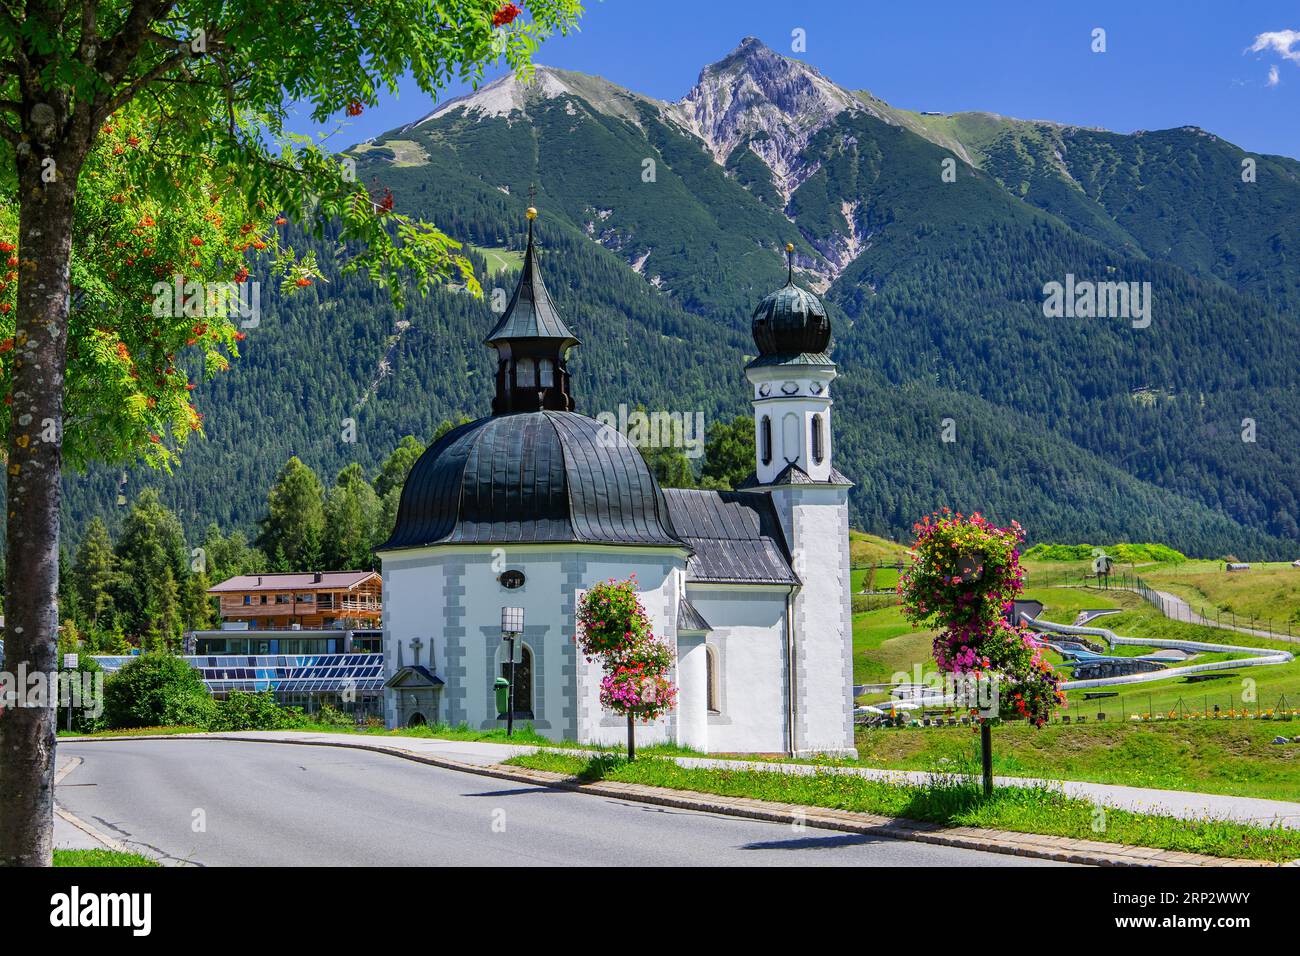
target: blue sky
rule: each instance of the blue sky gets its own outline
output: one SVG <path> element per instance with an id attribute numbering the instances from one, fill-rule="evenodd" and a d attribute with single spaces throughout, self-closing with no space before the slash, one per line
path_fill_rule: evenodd
<path id="1" fill-rule="evenodd" d="M 587 0 L 580 33 L 544 43 L 537 62 L 599 75 L 634 90 L 663 99 L 679 99 L 693 85 L 701 67 L 724 56 L 746 35 L 755 35 L 777 51 L 802 59 L 842 86 L 869 90 L 895 106 L 925 110 L 988 110 L 1022 118 L 1040 118 L 1122 131 L 1196 124 L 1250 151 L 1300 156 L 1300 4 L 1253 0 L 1249 3 L 1146 0 L 1078 3 L 1020 0 L 980 3 L 925 0 L 844 3 L 823 1 L 723 3 L 700 0 Z M 409 83 L 397 95 L 352 121 L 334 142 L 341 147 L 382 132 L 427 113 L 433 100 Z M 806 31 L 807 52 L 791 53 L 791 33 L 797 28 Z M 1092 30 L 1105 29 L 1106 53 L 1092 53 Z M 1249 50 L 1261 34 L 1273 36 L 1258 53 Z M 466 90 L 457 86 L 444 92 L 440 101 Z"/>

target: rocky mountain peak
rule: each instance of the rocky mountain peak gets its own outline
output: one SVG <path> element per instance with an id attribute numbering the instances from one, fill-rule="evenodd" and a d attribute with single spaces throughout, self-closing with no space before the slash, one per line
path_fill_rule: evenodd
<path id="1" fill-rule="evenodd" d="M 812 136 L 843 111 L 868 109 L 857 97 L 826 79 L 818 70 L 800 61 L 778 54 L 754 37 L 746 37 L 735 50 L 719 61 L 704 68 L 695 87 L 670 109 L 678 120 L 705 142 L 717 161 L 723 164 L 739 144 L 748 140 L 749 146 L 773 171 L 776 184 L 787 198 L 811 171 L 804 169 L 798 157 Z"/>
<path id="2" fill-rule="evenodd" d="M 508 117 L 515 113 L 527 114 L 529 107 L 545 101 L 567 96 L 580 98 L 602 112 L 639 122 L 635 102 L 642 101 L 659 106 L 657 102 L 598 77 L 538 64 L 527 79 L 510 72 L 470 93 L 447 101 L 411 125 L 416 126 L 460 110 L 477 117 Z"/>

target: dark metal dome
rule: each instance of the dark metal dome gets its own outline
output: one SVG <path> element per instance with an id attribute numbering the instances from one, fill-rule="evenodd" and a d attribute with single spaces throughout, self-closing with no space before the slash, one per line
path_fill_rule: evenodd
<path id="1" fill-rule="evenodd" d="M 547 411 L 492 416 L 455 428 L 432 445 L 414 465 L 404 484 L 394 530 L 380 550 L 449 543 L 571 542 L 685 547 L 674 533 L 662 491 L 639 451 L 614 429 L 574 412 Z"/>
<path id="2" fill-rule="evenodd" d="M 792 279 L 786 285 L 765 297 L 754 311 L 752 322 L 752 335 L 761 355 L 796 355 L 806 353 L 824 353 L 829 345 L 831 336 L 830 324 L 824 307 L 816 296 L 794 285 Z"/>

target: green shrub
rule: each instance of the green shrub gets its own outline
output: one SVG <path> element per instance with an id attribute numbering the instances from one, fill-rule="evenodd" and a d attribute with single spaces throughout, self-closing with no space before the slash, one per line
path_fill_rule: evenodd
<path id="1" fill-rule="evenodd" d="M 95 692 L 94 683 L 96 673 L 102 674 L 102 669 L 92 657 L 81 654 L 78 659 L 78 666 L 75 671 L 60 670 L 60 682 L 66 678 L 76 683 L 78 689 L 69 688 L 66 708 L 61 697 L 61 691 L 55 695 L 56 705 L 56 729 L 63 731 L 70 731 L 80 734 L 90 734 L 104 727 L 104 715 L 95 700 L 86 698 L 82 692 L 88 688 L 93 696 Z M 81 675 L 90 675 L 89 683 Z M 74 694 L 82 694 L 79 698 Z"/>
<path id="2" fill-rule="evenodd" d="M 301 707 L 281 707 L 276 701 L 273 693 L 268 690 L 261 692 L 232 691 L 223 699 L 216 702 L 215 715 L 208 729 L 216 731 L 257 730 L 273 730 L 299 725 L 302 721 Z"/>
<path id="3" fill-rule="evenodd" d="M 216 716 L 216 705 L 203 682 L 198 671 L 183 660 L 168 653 L 151 653 L 135 658 L 108 679 L 105 686 L 104 723 L 109 728 L 125 728 L 184 725 L 207 728 Z"/>
<path id="4" fill-rule="evenodd" d="M 1187 560 L 1185 555 L 1165 545 L 1156 543 L 1122 543 L 1100 546 L 1103 551 L 1117 562 L 1134 564 L 1148 562 L 1171 563 L 1181 563 Z M 1078 561 L 1092 559 L 1097 546 L 1086 544 L 1062 544 L 1040 543 L 1028 549 L 1023 555 L 1025 559 L 1041 561 Z"/>
<path id="5" fill-rule="evenodd" d="M 313 724 L 326 726 L 349 727 L 354 727 L 355 719 L 352 714 L 338 709 L 327 703 L 321 706 L 318 711 L 306 718 Z"/>

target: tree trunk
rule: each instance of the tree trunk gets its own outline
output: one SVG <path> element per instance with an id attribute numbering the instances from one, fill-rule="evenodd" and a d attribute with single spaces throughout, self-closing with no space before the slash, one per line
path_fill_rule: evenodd
<path id="1" fill-rule="evenodd" d="M 18 288 L 10 429 L 7 452 L 7 550 L 5 620 L 5 670 L 17 676 L 20 668 L 48 675 L 56 673 L 63 408 L 74 193 L 81 155 L 57 162 L 54 182 L 43 182 L 42 149 L 20 151 L 18 162 L 20 202 Z M 28 694 L 26 686 L 18 686 L 18 700 L 0 712 L 0 865 L 49 866 L 52 860 L 53 778 L 55 767 L 55 715 L 53 695 Z"/>
<path id="2" fill-rule="evenodd" d="M 635 741 L 634 716 L 630 711 L 627 716 L 627 732 L 628 754 L 628 760 L 631 761 L 635 760 Z"/>

